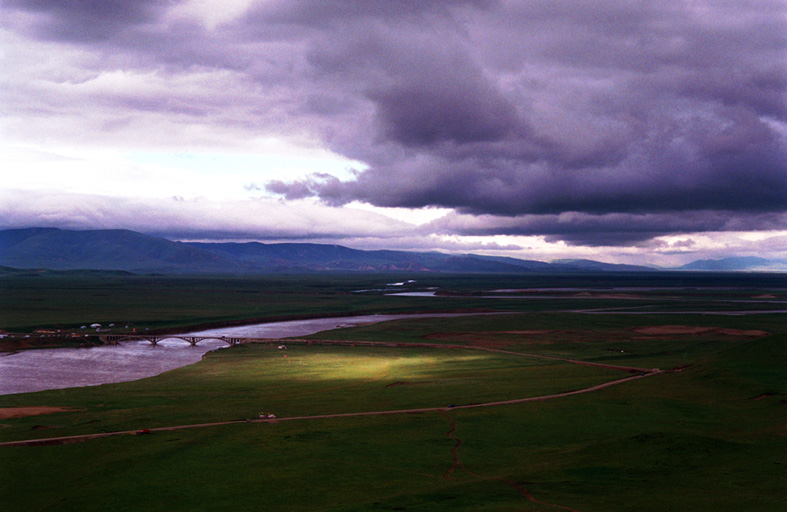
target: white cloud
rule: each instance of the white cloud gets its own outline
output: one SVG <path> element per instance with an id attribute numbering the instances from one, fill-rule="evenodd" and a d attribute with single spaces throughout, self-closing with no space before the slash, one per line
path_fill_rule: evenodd
<path id="1" fill-rule="evenodd" d="M 78 193 L 47 189 L 34 191 L 5 189 L 0 192 L 0 228 L 39 226 L 72 229 L 128 229 L 171 238 L 281 239 L 324 238 L 332 239 L 350 236 L 401 237 L 414 232 L 415 226 L 372 212 L 323 206 L 312 200 L 288 202 L 267 198 L 226 201 L 216 201 L 203 198 L 187 199 L 177 196 L 166 198 L 137 197 L 129 196 L 123 197 Z"/>
<path id="2" fill-rule="evenodd" d="M 273 179 L 290 179 L 302 177 L 314 172 L 326 172 L 339 176 L 349 175 L 352 169 L 364 168 L 362 163 L 346 159 L 321 148 L 299 148 L 282 140 L 266 139 L 260 141 L 258 152 L 215 152 L 203 151 L 181 152 L 145 151 L 122 151 L 92 147 L 71 147 L 47 148 L 40 146 L 0 146 L 0 167 L 6 170 L 2 187 L 31 190 L 50 189 L 67 192 L 95 194 L 122 197 L 169 197 L 175 195 L 191 198 L 202 197 L 215 200 L 224 199 L 233 200 L 265 194 L 262 187 L 249 186 L 255 183 L 264 183 Z"/>
<path id="3" fill-rule="evenodd" d="M 211 30 L 215 29 L 218 25 L 232 21 L 245 12 L 249 7 L 255 3 L 254 0 L 189 0 L 185 2 L 177 4 L 167 13 L 166 20 L 171 22 L 184 19 L 196 19 L 203 23 L 205 27 Z"/>

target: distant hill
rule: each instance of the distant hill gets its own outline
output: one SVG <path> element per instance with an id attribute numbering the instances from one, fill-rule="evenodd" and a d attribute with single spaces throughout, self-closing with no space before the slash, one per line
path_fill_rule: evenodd
<path id="1" fill-rule="evenodd" d="M 552 273 L 654 271 L 649 267 L 610 264 L 588 260 L 561 260 L 549 263 L 505 257 L 385 250 L 364 251 L 338 245 L 299 243 L 264 244 L 256 242 L 244 243 L 192 243 L 176 242 L 127 230 L 103 230 L 75 231 L 50 228 L 0 230 L 0 265 L 17 269 L 128 271 L 137 273 L 202 274 L 301 273 L 332 271 L 374 272 L 391 271 L 473 273 Z"/>
<path id="2" fill-rule="evenodd" d="M 698 260 L 679 267 L 680 270 L 711 271 L 787 271 L 787 260 L 773 260 L 757 257 L 730 257 L 728 258 Z"/>
<path id="3" fill-rule="evenodd" d="M 307 269 L 313 271 L 336 270 L 361 271 L 423 271 L 500 273 L 513 272 L 518 273 L 524 270 L 534 270 L 543 271 L 552 269 L 551 265 L 541 262 L 508 258 L 499 258 L 471 255 L 450 255 L 434 252 L 417 252 L 386 250 L 367 251 L 348 248 L 343 246 L 301 243 L 266 244 L 251 242 L 249 243 L 189 243 L 189 245 L 225 258 L 231 258 L 257 267 L 282 270 Z"/>
<path id="4" fill-rule="evenodd" d="M 254 269 L 232 259 L 225 259 L 185 244 L 126 230 L 103 230 L 73 231 L 50 228 L 0 230 L 0 265 L 17 268 L 34 268 L 58 270 L 90 269 L 95 270 L 120 270 L 138 272 L 192 273 L 197 272 L 240 272 Z"/>
<path id="5" fill-rule="evenodd" d="M 32 268 L 17 268 L 0 266 L 0 276 L 50 276 L 73 277 L 122 277 L 136 275 L 130 271 L 115 270 L 95 270 L 87 269 L 59 270 Z"/>
<path id="6" fill-rule="evenodd" d="M 652 267 L 622 264 L 612 264 L 584 259 L 561 259 L 551 261 L 553 265 L 567 270 L 571 269 L 579 271 L 603 271 L 607 272 L 612 271 L 653 271 Z"/>

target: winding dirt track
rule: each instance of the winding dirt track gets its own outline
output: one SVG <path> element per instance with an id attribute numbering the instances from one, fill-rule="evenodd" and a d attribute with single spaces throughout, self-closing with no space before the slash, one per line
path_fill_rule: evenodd
<path id="1" fill-rule="evenodd" d="M 462 440 L 455 436 L 456 424 L 446 411 L 443 410 L 439 412 L 449 421 L 451 427 L 446 435 L 456 442 L 452 449 L 452 466 L 448 469 L 444 475 L 446 479 L 450 478 L 454 471 L 459 468 L 469 475 L 482 480 L 490 480 L 488 478 L 473 472 L 468 469 L 461 460 L 458 453 L 459 448 L 462 444 Z M 576 510 L 565 506 L 543 501 L 535 498 L 532 494 L 520 485 L 509 479 L 501 477 L 493 477 L 492 479 L 502 482 L 512 487 L 528 500 L 537 504 L 559 508 L 571 512 L 579 512 Z"/>
<path id="2" fill-rule="evenodd" d="M 500 406 L 549 400 L 597 391 L 623 383 L 659 374 L 665 371 L 657 369 L 646 369 L 596 363 L 482 347 L 471 347 L 460 345 L 420 344 L 405 346 L 413 348 L 469 349 L 559 361 L 576 364 L 608 368 L 637 374 L 601 384 L 576 390 L 542 396 L 446 407 L 435 407 L 377 411 L 371 411 L 264 419 L 241 420 L 173 426 L 145 429 L 145 433 L 152 432 L 163 432 L 196 428 L 203 428 L 245 423 L 278 423 L 288 421 L 301 421 L 368 416 L 376 416 L 425 413 L 437 412 L 449 420 L 451 427 L 446 435 L 456 442 L 451 450 L 452 464 L 443 477 L 449 479 L 456 470 L 460 469 L 472 477 L 484 480 L 490 479 L 471 471 L 463 464 L 459 456 L 459 449 L 462 444 L 462 440 L 455 436 L 456 424 L 448 414 L 449 410 Z M 94 439 L 120 435 L 137 434 L 139 430 L 108 432 L 96 434 L 15 441 L 0 443 L 0 447 L 22 447 L 78 443 Z M 573 512 L 577 511 L 565 506 L 547 502 L 537 499 L 526 489 L 512 480 L 501 477 L 492 478 L 513 488 L 526 499 L 532 503 Z M 378 342 L 361 342 L 363 346 L 385 346 L 400 348 L 402 344 Z M 307 340 L 312 344 L 360 345 L 356 343 Z"/>
<path id="3" fill-rule="evenodd" d="M 464 409 L 510 405 L 522 403 L 543 401 L 601 390 L 619 384 L 657 374 L 664 373 L 664 370 L 632 367 L 591 362 L 483 347 L 461 345 L 422 343 L 399 343 L 360 341 L 306 339 L 290 339 L 277 340 L 283 344 L 331 345 L 403 348 L 428 348 L 462 350 L 474 350 L 565 362 L 573 364 L 606 368 L 638 374 L 591 387 L 549 395 L 474 404 L 454 406 L 453 409 Z M 443 412 L 449 409 L 445 407 L 429 407 L 423 408 L 343 413 L 320 415 L 286 417 L 271 419 L 237 420 L 207 423 L 183 425 L 145 429 L 145 432 L 169 431 L 220 426 L 244 423 L 277 423 L 285 421 L 298 421 L 367 416 L 375 416 Z M 23 446 L 35 446 L 76 443 L 96 439 L 120 435 L 137 434 L 138 430 L 116 431 L 93 434 L 2 442 L 0 447 Z"/>
<path id="4" fill-rule="evenodd" d="M 147 429 L 148 432 L 159 432 L 211 427 L 247 423 L 278 423 L 288 421 L 301 421 L 340 418 L 427 413 L 432 412 L 444 412 L 450 409 L 444 406 L 440 407 L 417 408 L 381 411 L 368 411 L 319 415 L 286 417 L 271 419 L 262 419 L 240 420 L 162 427 Z M 549 400 L 601 390 L 612 386 L 662 373 L 662 369 L 628 377 L 586 388 L 549 395 L 508 400 L 456 406 L 451 409 L 467 409 L 508 405 Z M 0 443 L 0 447 L 23 446 L 36 446 L 60 444 L 67 444 L 120 435 L 136 434 L 137 430 L 126 430 L 94 434 L 14 441 Z"/>

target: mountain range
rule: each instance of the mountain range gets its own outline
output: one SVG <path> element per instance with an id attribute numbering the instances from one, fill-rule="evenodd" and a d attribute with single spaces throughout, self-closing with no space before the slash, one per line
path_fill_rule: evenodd
<path id="1" fill-rule="evenodd" d="M 713 271 L 787 271 L 787 259 L 768 259 L 757 257 L 729 257 L 727 258 L 698 260 L 679 267 L 680 270 Z"/>
<path id="2" fill-rule="evenodd" d="M 127 230 L 97 230 L 77 231 L 52 228 L 0 229 L 0 266 L 23 269 L 128 271 L 138 273 L 187 274 L 236 274 L 303 273 L 331 271 L 367 272 L 394 271 L 464 273 L 540 273 L 654 271 L 652 267 L 612 264 L 588 260 L 559 260 L 550 262 L 468 254 L 452 254 L 387 250 L 359 250 L 337 245 L 302 243 L 212 243 L 178 242 Z M 714 269 L 710 263 L 696 262 L 697 267 L 683 266 L 687 270 L 729 270 L 722 265 Z M 763 260 L 749 262 L 763 267 Z"/>

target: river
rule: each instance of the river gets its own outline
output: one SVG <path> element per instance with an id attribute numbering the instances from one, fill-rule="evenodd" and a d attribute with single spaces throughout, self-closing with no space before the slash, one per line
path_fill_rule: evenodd
<path id="1" fill-rule="evenodd" d="M 205 340 L 193 347 L 182 339 L 164 339 L 155 346 L 145 341 L 125 342 L 118 345 L 74 349 L 68 348 L 19 351 L 15 353 L 0 353 L 0 395 L 4 395 L 130 381 L 157 375 L 166 371 L 198 362 L 209 351 L 227 347 L 226 343 L 219 340 Z M 308 336 L 317 332 L 339 328 L 405 318 L 444 317 L 467 315 L 466 314 L 403 314 L 354 316 L 290 321 L 221 328 L 183 333 L 184 335 L 277 338 Z M 576 310 L 567 312 L 590 314 L 680 314 L 741 315 L 787 313 L 787 310 L 709 311 L 639 311 L 625 311 L 618 308 Z"/>
<path id="2" fill-rule="evenodd" d="M 28 350 L 11 353 L 0 353 L 0 395 L 22 393 L 130 381 L 157 375 L 166 371 L 198 362 L 209 351 L 227 347 L 227 343 L 217 340 L 205 340 L 193 347 L 183 340 L 164 339 L 155 346 L 145 341 L 125 342 L 118 345 L 86 348 L 71 348 Z M 222 336 L 280 338 L 306 336 L 320 331 L 405 318 L 460 316 L 456 314 L 400 314 L 357 316 L 289 321 L 221 328 L 183 333 L 196 336 Z"/>

